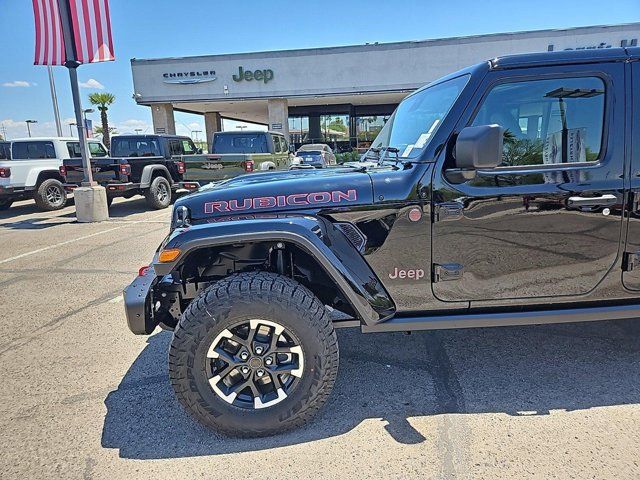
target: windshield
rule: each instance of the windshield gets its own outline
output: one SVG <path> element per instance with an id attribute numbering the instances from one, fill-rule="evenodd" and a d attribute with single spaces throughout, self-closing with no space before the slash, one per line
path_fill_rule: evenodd
<path id="1" fill-rule="evenodd" d="M 111 148 L 112 156 L 117 157 L 138 157 L 161 156 L 160 148 L 157 139 L 153 138 L 145 138 L 141 139 L 137 138 L 119 138 L 115 137 L 111 139 Z"/>
<path id="2" fill-rule="evenodd" d="M 246 134 L 229 134 L 215 135 L 213 145 L 213 153 L 222 154 L 241 153 L 269 153 L 266 135 L 262 133 Z"/>
<path id="3" fill-rule="evenodd" d="M 386 123 L 372 144 L 372 148 L 397 148 L 399 158 L 415 158 L 419 156 L 441 124 L 450 109 L 469 79 L 469 75 L 464 75 L 421 90 L 403 100 Z"/>

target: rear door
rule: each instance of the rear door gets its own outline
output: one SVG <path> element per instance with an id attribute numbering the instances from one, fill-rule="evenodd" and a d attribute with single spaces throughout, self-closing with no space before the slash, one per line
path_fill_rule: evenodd
<path id="1" fill-rule="evenodd" d="M 446 172 L 455 162 L 450 156 L 434 172 L 434 220 L 433 227 L 434 295 L 444 301 L 470 301 L 476 304 L 512 305 L 559 296 L 577 297 L 593 290 L 614 264 L 618 253 L 622 221 L 624 148 L 624 62 L 522 69 L 490 72 L 459 127 L 498 124 L 505 128 L 503 164 L 497 168 L 480 171 L 471 180 L 453 179 Z"/>
<path id="2" fill-rule="evenodd" d="M 640 289 L 640 96 L 637 92 L 640 87 L 640 61 L 630 63 L 631 85 L 627 92 L 632 100 L 626 103 L 631 107 L 631 133 L 627 147 L 630 154 L 630 198 L 628 204 L 628 227 L 622 278 L 624 286 L 628 289 L 636 291 Z M 639 54 L 640 49 L 636 49 Z"/>

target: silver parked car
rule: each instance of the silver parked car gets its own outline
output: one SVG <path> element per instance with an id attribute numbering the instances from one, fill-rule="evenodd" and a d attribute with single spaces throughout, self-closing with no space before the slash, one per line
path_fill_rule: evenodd
<path id="1" fill-rule="evenodd" d="M 307 144 L 300 147 L 296 153 L 291 166 L 292 169 L 299 168 L 323 168 L 336 164 L 336 158 L 331 148 L 325 144 Z"/>

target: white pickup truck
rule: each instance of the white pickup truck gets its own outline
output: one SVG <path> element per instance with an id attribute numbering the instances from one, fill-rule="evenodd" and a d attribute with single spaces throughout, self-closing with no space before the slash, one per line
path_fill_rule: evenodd
<path id="1" fill-rule="evenodd" d="M 78 139 L 70 137 L 17 138 L 11 142 L 11 159 L 0 159 L 0 210 L 7 210 L 14 201 L 33 198 L 37 206 L 42 210 L 48 211 L 63 208 L 67 201 L 67 195 L 63 186 L 63 179 L 60 174 L 59 169 L 64 159 L 80 157 L 80 145 Z M 102 143 L 94 139 L 88 139 L 90 157 L 103 157 L 108 155 L 107 150 Z"/>

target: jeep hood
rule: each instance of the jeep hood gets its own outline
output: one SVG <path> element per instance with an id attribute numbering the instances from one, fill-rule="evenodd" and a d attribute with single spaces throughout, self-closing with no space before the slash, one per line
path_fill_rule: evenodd
<path id="1" fill-rule="evenodd" d="M 177 200 L 174 207 L 185 206 L 189 208 L 192 221 L 196 222 L 223 216 L 241 216 L 249 214 L 276 213 L 295 210 L 306 211 L 323 208 L 348 208 L 355 205 L 368 205 L 373 203 L 373 193 L 372 182 L 369 174 L 360 169 L 337 167 L 339 168 L 311 169 L 252 173 L 204 186 L 197 192 Z"/>

